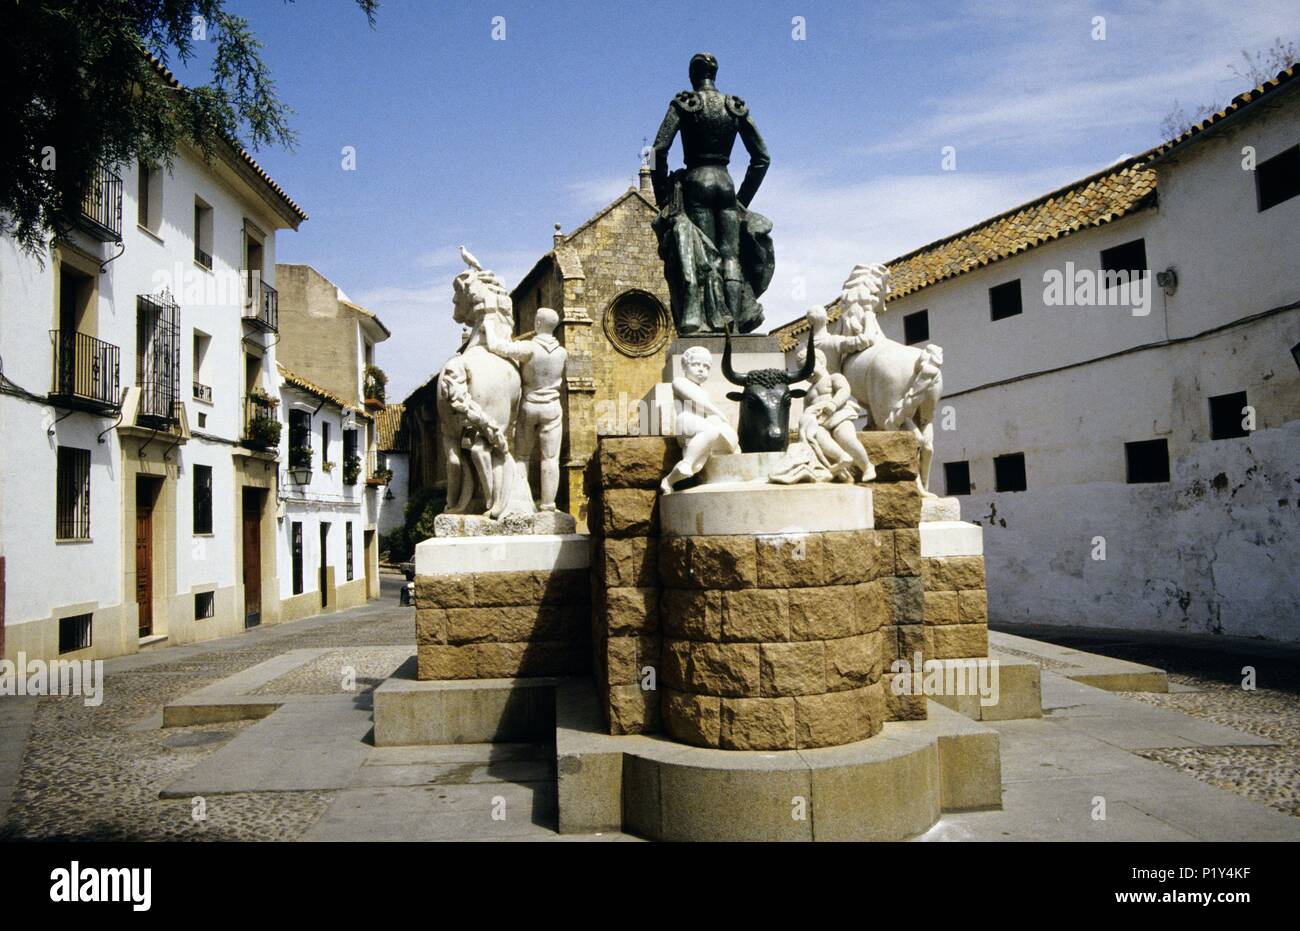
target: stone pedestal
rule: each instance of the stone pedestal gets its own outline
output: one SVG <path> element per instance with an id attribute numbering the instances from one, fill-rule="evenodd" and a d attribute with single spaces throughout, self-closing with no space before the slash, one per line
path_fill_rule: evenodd
<path id="1" fill-rule="evenodd" d="M 415 547 L 418 679 L 490 679 L 579 674 L 590 669 L 589 538 L 576 534 L 430 538 Z"/>

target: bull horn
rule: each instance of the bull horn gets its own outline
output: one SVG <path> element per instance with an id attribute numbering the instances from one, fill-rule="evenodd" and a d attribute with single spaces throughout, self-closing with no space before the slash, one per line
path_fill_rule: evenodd
<path id="1" fill-rule="evenodd" d="M 722 372 L 725 378 L 732 384 L 744 387 L 746 383 L 743 377 L 738 377 L 731 365 L 731 353 L 730 334 L 732 326 L 731 322 L 727 322 L 724 329 L 724 351 L 722 361 Z"/>
<path id="2" fill-rule="evenodd" d="M 805 362 L 801 369 L 796 373 L 785 372 L 785 380 L 787 384 L 808 380 L 813 373 L 815 365 L 814 333 L 810 326 Z"/>

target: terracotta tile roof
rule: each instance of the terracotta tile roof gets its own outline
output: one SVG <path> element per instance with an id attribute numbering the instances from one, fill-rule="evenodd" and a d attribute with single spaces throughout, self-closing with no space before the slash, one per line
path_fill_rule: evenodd
<path id="1" fill-rule="evenodd" d="M 377 430 L 378 450 L 386 452 L 405 452 L 409 450 L 409 446 L 406 435 L 402 428 L 402 420 L 405 408 L 403 404 L 390 404 L 385 406 L 383 410 L 376 413 L 375 420 Z"/>
<path id="2" fill-rule="evenodd" d="M 1156 172 L 1145 165 L 1149 151 L 968 228 L 887 262 L 891 275 L 891 301 L 1077 231 L 1105 224 L 1155 203 Z M 791 349 L 808 326 L 802 317 L 771 331 L 780 338 L 783 350 Z M 830 321 L 839 316 L 838 298 L 827 306 Z"/>
<path id="3" fill-rule="evenodd" d="M 891 301 L 1086 228 L 1100 226 L 1156 203 L 1157 177 L 1154 163 L 1265 97 L 1300 87 L 1296 79 L 1300 67 L 1293 65 L 1257 87 L 1236 97 L 1227 107 L 1168 142 L 957 233 L 931 243 L 886 263 L 891 271 Z M 791 350 L 807 327 L 806 319 L 799 318 L 770 331 L 779 338 L 782 350 Z M 838 298 L 827 305 L 828 319 L 835 320 L 840 312 Z"/>
<path id="4" fill-rule="evenodd" d="M 277 367 L 283 381 L 295 388 L 306 393 L 335 405 L 345 412 L 352 411 L 359 417 L 367 420 L 373 419 L 363 406 L 352 404 L 342 397 L 317 385 L 306 378 L 291 371 L 282 364 L 277 362 Z"/>
<path id="5" fill-rule="evenodd" d="M 1247 106 L 1258 102 L 1263 98 L 1293 91 L 1300 87 L 1300 63 L 1292 63 L 1289 67 L 1279 72 L 1272 78 L 1237 96 L 1224 108 L 1170 140 L 1152 150 L 1153 160 L 1161 158 L 1233 117 Z"/>
<path id="6" fill-rule="evenodd" d="M 226 137 L 225 141 L 230 147 L 254 172 L 267 186 L 301 221 L 307 220 L 308 216 L 298 204 L 285 192 L 238 142 Z M 166 66 L 161 60 L 146 50 L 145 55 L 165 81 L 171 86 L 179 90 L 184 90 L 184 86 Z"/>

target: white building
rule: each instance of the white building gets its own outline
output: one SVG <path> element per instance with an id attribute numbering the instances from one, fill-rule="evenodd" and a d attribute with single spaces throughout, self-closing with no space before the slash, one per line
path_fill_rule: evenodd
<path id="1" fill-rule="evenodd" d="M 275 232 L 296 228 L 306 215 L 243 151 L 221 143 L 210 165 L 189 148 L 177 152 L 172 170 L 139 164 L 100 170 L 73 229 L 53 241 L 43 263 L 21 253 L 12 239 L 0 242 L 0 335 L 7 391 L 0 399 L 0 427 L 8 431 L 3 460 L 0 535 L 5 545 L 5 655 L 100 657 L 132 652 L 143 646 L 209 639 L 277 619 L 276 604 L 265 605 L 260 593 L 274 590 L 274 462 L 270 455 L 244 445 L 248 397 L 275 364 Z"/>
<path id="2" fill-rule="evenodd" d="M 1294 67 L 1176 140 L 892 261 L 893 293 L 880 322 L 887 335 L 903 342 L 944 346 L 944 400 L 937 433 L 933 489 L 962 497 L 963 517 L 983 524 L 991 619 L 998 621 L 1300 639 L 1300 371 L 1300 93 Z M 1103 269 L 1134 269 L 1142 274 L 1136 286 L 1093 287 Z M 800 321 L 778 329 L 791 364 L 804 324 Z"/>
<path id="3" fill-rule="evenodd" d="M 355 606 L 379 595 L 374 503 L 381 486 L 368 480 L 366 441 L 373 432 L 369 413 L 280 365 L 280 394 L 282 417 L 287 425 L 280 442 L 281 479 L 278 506 L 277 558 L 281 568 L 278 591 L 282 619 L 291 620 Z"/>
<path id="4" fill-rule="evenodd" d="M 378 470 L 389 478 L 379 505 L 378 528 L 380 534 L 388 533 L 404 525 L 406 506 L 409 498 L 410 482 L 410 460 L 409 441 L 403 426 L 405 407 L 401 404 L 389 404 L 375 414 Z"/>

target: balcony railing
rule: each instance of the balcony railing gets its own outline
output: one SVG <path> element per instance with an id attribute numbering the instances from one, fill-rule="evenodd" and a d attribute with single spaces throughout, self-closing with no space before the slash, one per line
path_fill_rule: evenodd
<path id="1" fill-rule="evenodd" d="M 77 218 L 77 225 L 88 234 L 103 242 L 121 242 L 122 220 L 122 200 L 123 184 L 121 176 L 102 164 L 93 172 Z"/>
<path id="2" fill-rule="evenodd" d="M 197 381 L 193 381 L 193 398 L 195 400 L 207 403 L 212 403 L 212 390 L 211 386 L 205 385 Z"/>
<path id="3" fill-rule="evenodd" d="M 194 258 L 195 262 L 207 270 L 211 270 L 213 266 L 213 259 L 211 255 L 195 244 L 194 249 Z"/>
<path id="4" fill-rule="evenodd" d="M 137 382 L 141 390 L 138 418 L 159 425 L 169 425 L 177 419 L 176 404 L 180 397 L 179 380 L 179 307 L 167 293 L 157 295 L 137 295 Z"/>
<path id="5" fill-rule="evenodd" d="M 276 289 L 260 279 L 260 276 L 255 276 L 249 280 L 251 287 L 255 279 L 254 296 L 250 296 L 244 311 L 244 321 L 263 332 L 276 332 L 278 328 L 278 293 Z"/>
<path id="6" fill-rule="evenodd" d="M 118 409 L 120 403 L 120 348 L 80 332 L 51 330 L 53 348 L 53 387 L 49 396 L 57 403 L 104 413 Z"/>
<path id="7" fill-rule="evenodd" d="M 275 413 L 276 403 L 270 398 L 263 395 L 249 395 L 244 398 L 245 419 L 244 440 L 247 445 L 266 450 L 278 448 L 282 426 Z"/>

